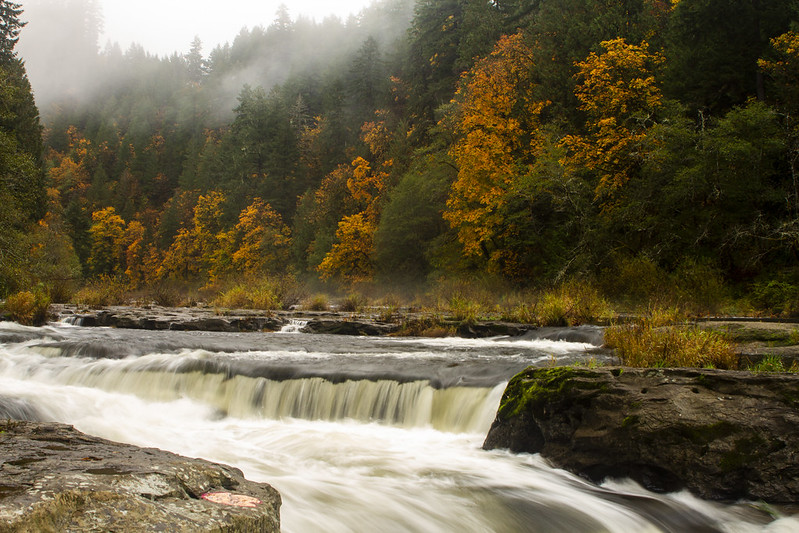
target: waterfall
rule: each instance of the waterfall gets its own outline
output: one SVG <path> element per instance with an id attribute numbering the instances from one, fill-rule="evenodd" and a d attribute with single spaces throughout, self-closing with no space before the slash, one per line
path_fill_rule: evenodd
<path id="1" fill-rule="evenodd" d="M 289 322 L 281 328 L 280 333 L 300 333 L 303 328 L 308 324 L 309 320 L 289 319 Z"/>
<path id="2" fill-rule="evenodd" d="M 319 377 L 279 380 L 232 374 L 229 367 L 204 360 L 202 352 L 189 351 L 176 355 L 157 355 L 119 360 L 109 359 L 83 359 L 42 356 L 42 352 L 52 355 L 49 351 L 37 346 L 36 353 L 18 357 L 17 375 L 61 385 L 87 387 L 113 392 L 131 394 L 148 401 L 165 402 L 188 398 L 213 408 L 221 415 L 245 419 L 264 418 L 274 420 L 289 418 L 329 421 L 352 420 L 365 423 L 377 423 L 402 427 L 429 427 L 441 431 L 457 433 L 486 432 L 494 417 L 504 386 L 433 388 L 428 381 L 418 380 L 403 383 L 391 380 L 350 379 L 335 383 Z"/>

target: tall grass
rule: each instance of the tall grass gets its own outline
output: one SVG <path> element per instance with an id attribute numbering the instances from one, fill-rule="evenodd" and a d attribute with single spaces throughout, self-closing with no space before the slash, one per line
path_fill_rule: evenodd
<path id="1" fill-rule="evenodd" d="M 501 317 L 505 320 L 516 322 L 534 324 L 540 326 L 573 326 L 610 319 L 612 315 L 611 307 L 594 286 L 584 281 L 572 280 L 552 289 L 535 294 L 529 295 L 521 299 L 517 298 L 509 299 L 505 306 L 500 308 Z"/>
<path id="2" fill-rule="evenodd" d="M 623 365 L 635 367 L 687 367 L 733 369 L 738 368 L 739 361 L 731 343 L 720 334 L 682 323 L 678 323 L 678 312 L 672 310 L 655 310 L 644 316 L 629 323 L 612 325 L 605 332 L 605 345 L 613 349 Z"/>
<path id="3" fill-rule="evenodd" d="M 277 284 L 268 279 L 264 278 L 253 282 L 236 284 L 229 288 L 220 292 L 212 302 L 213 306 L 231 309 L 245 309 L 268 310 L 280 309 L 282 305 L 278 292 Z"/>
<path id="4" fill-rule="evenodd" d="M 74 294 L 72 298 L 73 303 L 93 308 L 115 305 L 122 305 L 128 303 L 129 299 L 129 285 L 119 278 L 110 276 L 102 276 L 91 281 L 85 285 Z"/>

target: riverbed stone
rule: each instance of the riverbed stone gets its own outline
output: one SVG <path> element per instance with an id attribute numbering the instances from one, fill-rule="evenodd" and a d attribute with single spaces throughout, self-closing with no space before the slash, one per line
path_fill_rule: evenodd
<path id="1" fill-rule="evenodd" d="M 238 469 L 198 459 L 185 458 L 168 452 L 116 443 L 83 434 L 66 425 L 9 420 L 0 423 L 0 532 L 95 532 L 119 531 L 132 532 L 278 532 L 280 528 L 279 510 L 281 499 L 277 491 L 267 484 L 248 481 Z M 217 501 L 242 502 L 237 505 L 226 505 Z"/>
<path id="2" fill-rule="evenodd" d="M 539 453 L 554 465 L 599 482 L 607 478 L 632 478 L 651 490 L 665 492 L 686 488 L 703 498 L 718 500 L 761 500 L 776 504 L 799 504 L 799 375 L 692 369 L 636 369 L 616 367 L 612 368 L 530 368 L 515 376 L 507 386 L 499 411 L 483 445 L 485 449 L 505 448 L 515 452 Z"/>

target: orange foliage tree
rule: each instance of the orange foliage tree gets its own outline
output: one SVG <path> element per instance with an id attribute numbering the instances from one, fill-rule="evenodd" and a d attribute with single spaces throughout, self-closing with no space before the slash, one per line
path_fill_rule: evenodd
<path id="1" fill-rule="evenodd" d="M 506 248 L 495 244 L 496 237 L 508 230 L 503 208 L 516 191 L 519 181 L 529 170 L 543 143 L 540 127 L 540 113 L 548 103 L 535 98 L 532 77 L 534 67 L 533 54 L 521 34 L 501 37 L 490 55 L 478 61 L 462 78 L 449 115 L 439 125 L 453 130 L 456 138 L 449 152 L 458 169 L 458 176 L 452 186 L 444 217 L 457 232 L 466 256 L 483 256 L 492 264 L 502 262 Z"/>
<path id="2" fill-rule="evenodd" d="M 580 109 L 586 113 L 588 134 L 584 136 L 572 135 L 565 137 L 562 144 L 569 149 L 569 154 L 562 162 L 571 170 L 586 168 L 596 172 L 599 176 L 594 192 L 605 210 L 612 208 L 625 184 L 635 177 L 645 156 L 649 129 L 655 122 L 655 114 L 662 104 L 662 95 L 653 72 L 663 60 L 660 55 L 649 51 L 648 45 L 645 41 L 638 45 L 627 44 L 622 37 L 600 43 L 606 52 L 598 54 L 592 52 L 585 61 L 577 63 L 578 71 L 577 76 L 581 81 L 574 92 L 581 103 Z"/>
<path id="3" fill-rule="evenodd" d="M 362 140 L 369 149 L 373 159 L 383 162 L 375 167 L 365 158 L 357 157 L 352 163 L 349 169 L 339 169 L 338 172 L 346 172 L 349 201 L 361 211 L 345 216 L 339 221 L 335 235 L 336 241 L 317 268 L 324 280 L 338 276 L 349 282 L 359 282 L 371 279 L 374 272 L 374 234 L 377 228 L 382 195 L 388 184 L 393 161 L 384 157 L 391 139 L 383 121 L 365 123 L 362 129 Z"/>

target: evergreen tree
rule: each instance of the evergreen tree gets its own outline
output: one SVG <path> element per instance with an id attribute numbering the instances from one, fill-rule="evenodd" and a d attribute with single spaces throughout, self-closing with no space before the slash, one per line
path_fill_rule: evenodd
<path id="1" fill-rule="evenodd" d="M 0 0 L 0 63 L 6 64 L 16 57 L 14 49 L 19 39 L 20 30 L 27 24 L 19 19 L 23 11 L 21 4 L 16 3 L 5 0 Z"/>

